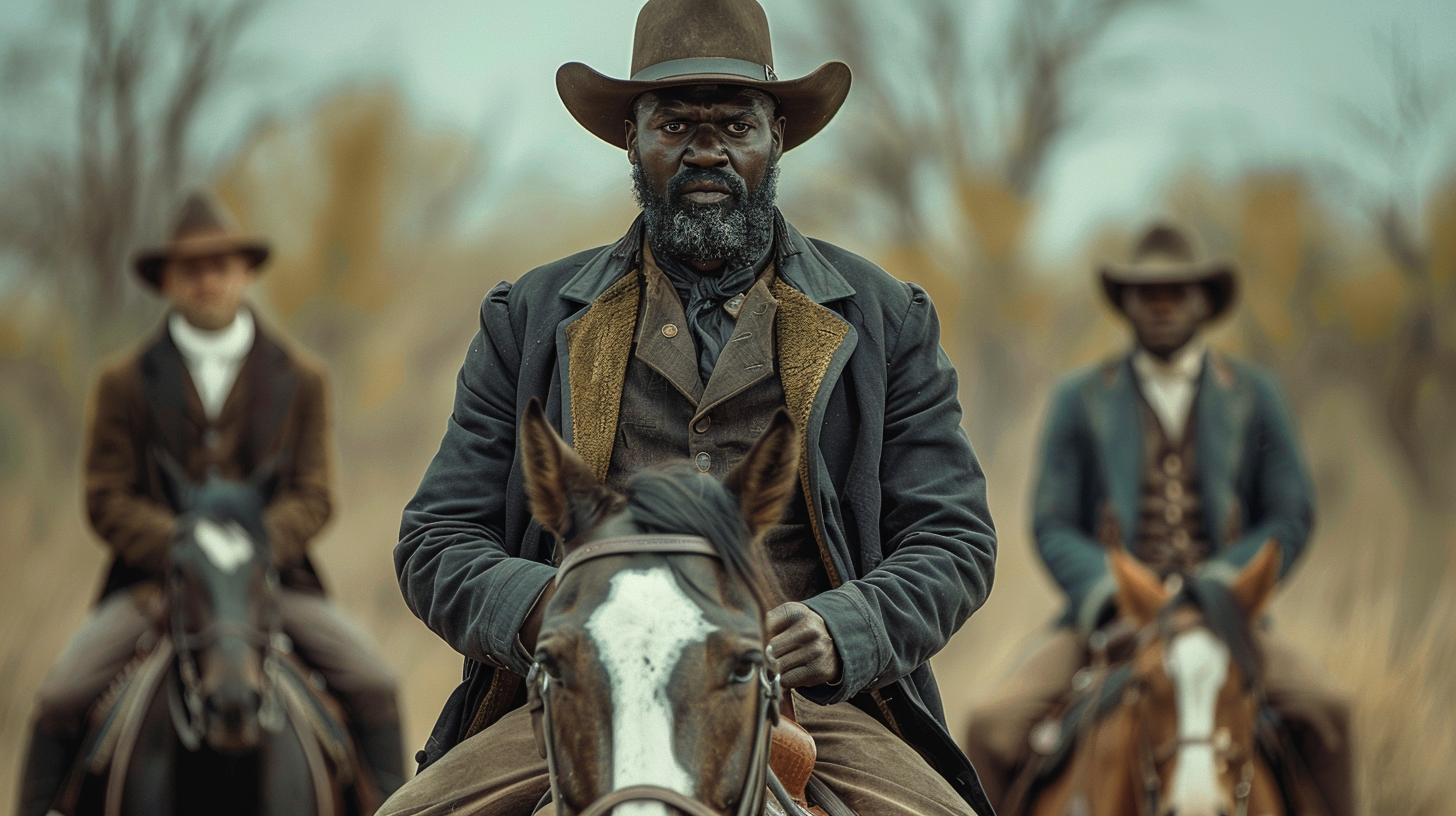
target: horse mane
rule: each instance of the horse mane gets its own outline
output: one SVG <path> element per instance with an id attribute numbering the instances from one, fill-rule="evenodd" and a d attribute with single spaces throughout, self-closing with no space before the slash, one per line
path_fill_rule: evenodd
<path id="1" fill-rule="evenodd" d="M 1165 607 L 1165 616 L 1175 609 L 1185 606 L 1194 607 L 1202 613 L 1207 628 L 1229 648 L 1231 658 L 1240 668 L 1249 684 L 1255 684 L 1263 676 L 1264 656 L 1254 639 L 1252 629 L 1243 611 L 1235 602 L 1226 584 L 1212 577 L 1185 577 L 1183 588 L 1177 597 Z"/>
<path id="2" fill-rule="evenodd" d="M 750 533 L 738 500 L 720 481 L 699 471 L 690 463 L 673 463 L 640 470 L 630 479 L 625 488 L 626 504 L 635 522 L 647 533 L 693 535 L 705 537 L 718 553 L 729 576 L 745 585 L 764 613 L 773 607 L 780 593 L 772 580 L 766 559 L 760 548 L 751 546 Z"/>

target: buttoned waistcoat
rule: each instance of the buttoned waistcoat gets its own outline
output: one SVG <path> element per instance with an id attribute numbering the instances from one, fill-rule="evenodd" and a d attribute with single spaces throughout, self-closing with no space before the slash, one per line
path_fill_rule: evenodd
<path id="1" fill-rule="evenodd" d="M 230 392 L 216 419 L 207 418 L 184 359 L 164 326 L 142 349 L 106 366 L 98 376 L 89 413 L 84 471 L 85 504 L 91 525 L 113 553 L 101 595 L 162 575 L 177 512 L 158 458 L 170 455 L 199 484 L 213 471 L 222 478 L 245 479 L 265 464 L 277 469 L 264 520 L 284 585 L 299 589 L 322 589 L 318 576 L 307 554 L 307 546 L 331 516 L 331 458 L 324 375 L 321 366 L 282 346 L 260 324 Z"/>
<path id="2" fill-rule="evenodd" d="M 946 730 L 940 697 L 927 662 L 986 598 L 993 576 L 995 543 L 982 472 L 962 428 L 955 371 L 939 344 L 939 324 L 926 292 L 831 244 L 807 239 L 779 218 L 775 247 L 776 359 L 786 405 L 801 434 L 800 486 L 832 588 L 806 601 L 823 617 L 844 661 L 842 684 L 802 690 L 815 703 L 854 700 L 916 746 L 976 808 L 989 813 L 975 773 Z M 445 438 L 403 517 L 395 558 L 402 594 L 414 613 L 467 659 L 465 680 L 452 696 L 420 758 L 424 765 L 522 700 L 498 679 L 526 674 L 530 663 L 516 636 L 538 594 L 552 578 L 551 541 L 530 518 L 516 443 L 516 421 L 532 396 L 543 400 L 548 417 L 600 478 L 606 478 L 619 422 L 622 392 L 639 307 L 642 231 L 640 219 L 618 243 L 550 263 L 491 290 L 481 306 L 481 326 L 465 357 Z"/>
<path id="3" fill-rule="evenodd" d="M 1091 629 L 1108 613 L 1115 588 L 1105 559 L 1106 544 L 1136 552 L 1147 473 L 1144 422 L 1153 422 L 1151 410 L 1145 412 L 1130 354 L 1074 373 L 1058 384 L 1049 406 L 1041 448 L 1040 470 L 1033 496 L 1034 532 L 1039 555 L 1069 600 L 1061 623 Z M 1202 529 L 1213 552 L 1202 568 L 1216 575 L 1230 576 L 1250 560 L 1269 538 L 1281 546 L 1281 579 L 1293 566 L 1303 552 L 1313 521 L 1313 490 L 1297 431 L 1283 395 L 1272 375 L 1258 366 L 1210 351 L 1198 381 L 1191 426 Z"/>

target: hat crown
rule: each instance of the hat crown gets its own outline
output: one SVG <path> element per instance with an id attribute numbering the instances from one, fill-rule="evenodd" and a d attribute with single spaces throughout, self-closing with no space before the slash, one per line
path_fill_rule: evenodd
<path id="1" fill-rule="evenodd" d="M 229 233 L 235 231 L 230 215 L 223 206 L 211 196 L 200 192 L 194 192 L 187 197 L 180 210 L 172 232 L 172 239 L 176 241 L 192 235 L 215 233 Z"/>
<path id="2" fill-rule="evenodd" d="M 768 23 L 764 9 L 754 0 L 650 0 L 639 12 L 634 36 L 631 72 L 633 76 L 654 65 L 684 59 L 715 58 L 734 59 L 771 67 L 773 62 Z"/>
<path id="3" fill-rule="evenodd" d="M 1146 231 L 1135 247 L 1131 258 L 1134 264 L 1155 263 L 1189 264 L 1197 262 L 1201 254 L 1189 233 L 1172 224 L 1163 223 L 1154 225 Z"/>

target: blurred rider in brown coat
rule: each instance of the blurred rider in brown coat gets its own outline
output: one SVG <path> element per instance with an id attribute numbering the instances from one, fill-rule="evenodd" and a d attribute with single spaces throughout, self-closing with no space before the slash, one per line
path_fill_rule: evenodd
<path id="1" fill-rule="evenodd" d="M 386 795 L 403 783 L 402 752 L 394 680 L 368 636 L 327 601 L 307 550 L 332 512 L 330 449 L 324 372 L 318 364 L 279 344 L 242 300 L 269 253 L 266 243 L 237 233 L 215 201 L 195 195 L 185 203 L 168 246 L 139 254 L 134 267 L 143 281 L 171 304 L 163 327 L 142 348 L 103 368 L 94 390 L 86 434 L 85 505 L 90 522 L 113 556 L 99 602 L 71 639 L 38 692 L 36 717 L 20 792 L 19 816 L 44 816 L 53 802 L 87 733 L 89 710 L 118 673 L 151 639 L 176 513 L 164 486 L 157 456 L 171 456 L 196 483 L 211 475 L 242 480 L 266 462 L 276 461 L 278 481 L 264 518 L 282 585 L 279 600 L 284 630 L 303 659 L 320 673 L 346 710 L 360 750 Z"/>

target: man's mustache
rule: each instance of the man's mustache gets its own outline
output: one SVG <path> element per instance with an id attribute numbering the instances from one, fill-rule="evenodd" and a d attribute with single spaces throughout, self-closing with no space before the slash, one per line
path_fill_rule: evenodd
<path id="1" fill-rule="evenodd" d="M 736 205 L 744 201 L 747 194 L 746 185 L 739 176 L 723 168 L 690 167 L 681 169 L 667 184 L 666 195 L 668 201 L 680 206 L 716 206 L 714 205 L 697 205 L 682 201 L 684 187 L 694 182 L 706 182 L 720 185 L 728 190 L 732 202 Z"/>

